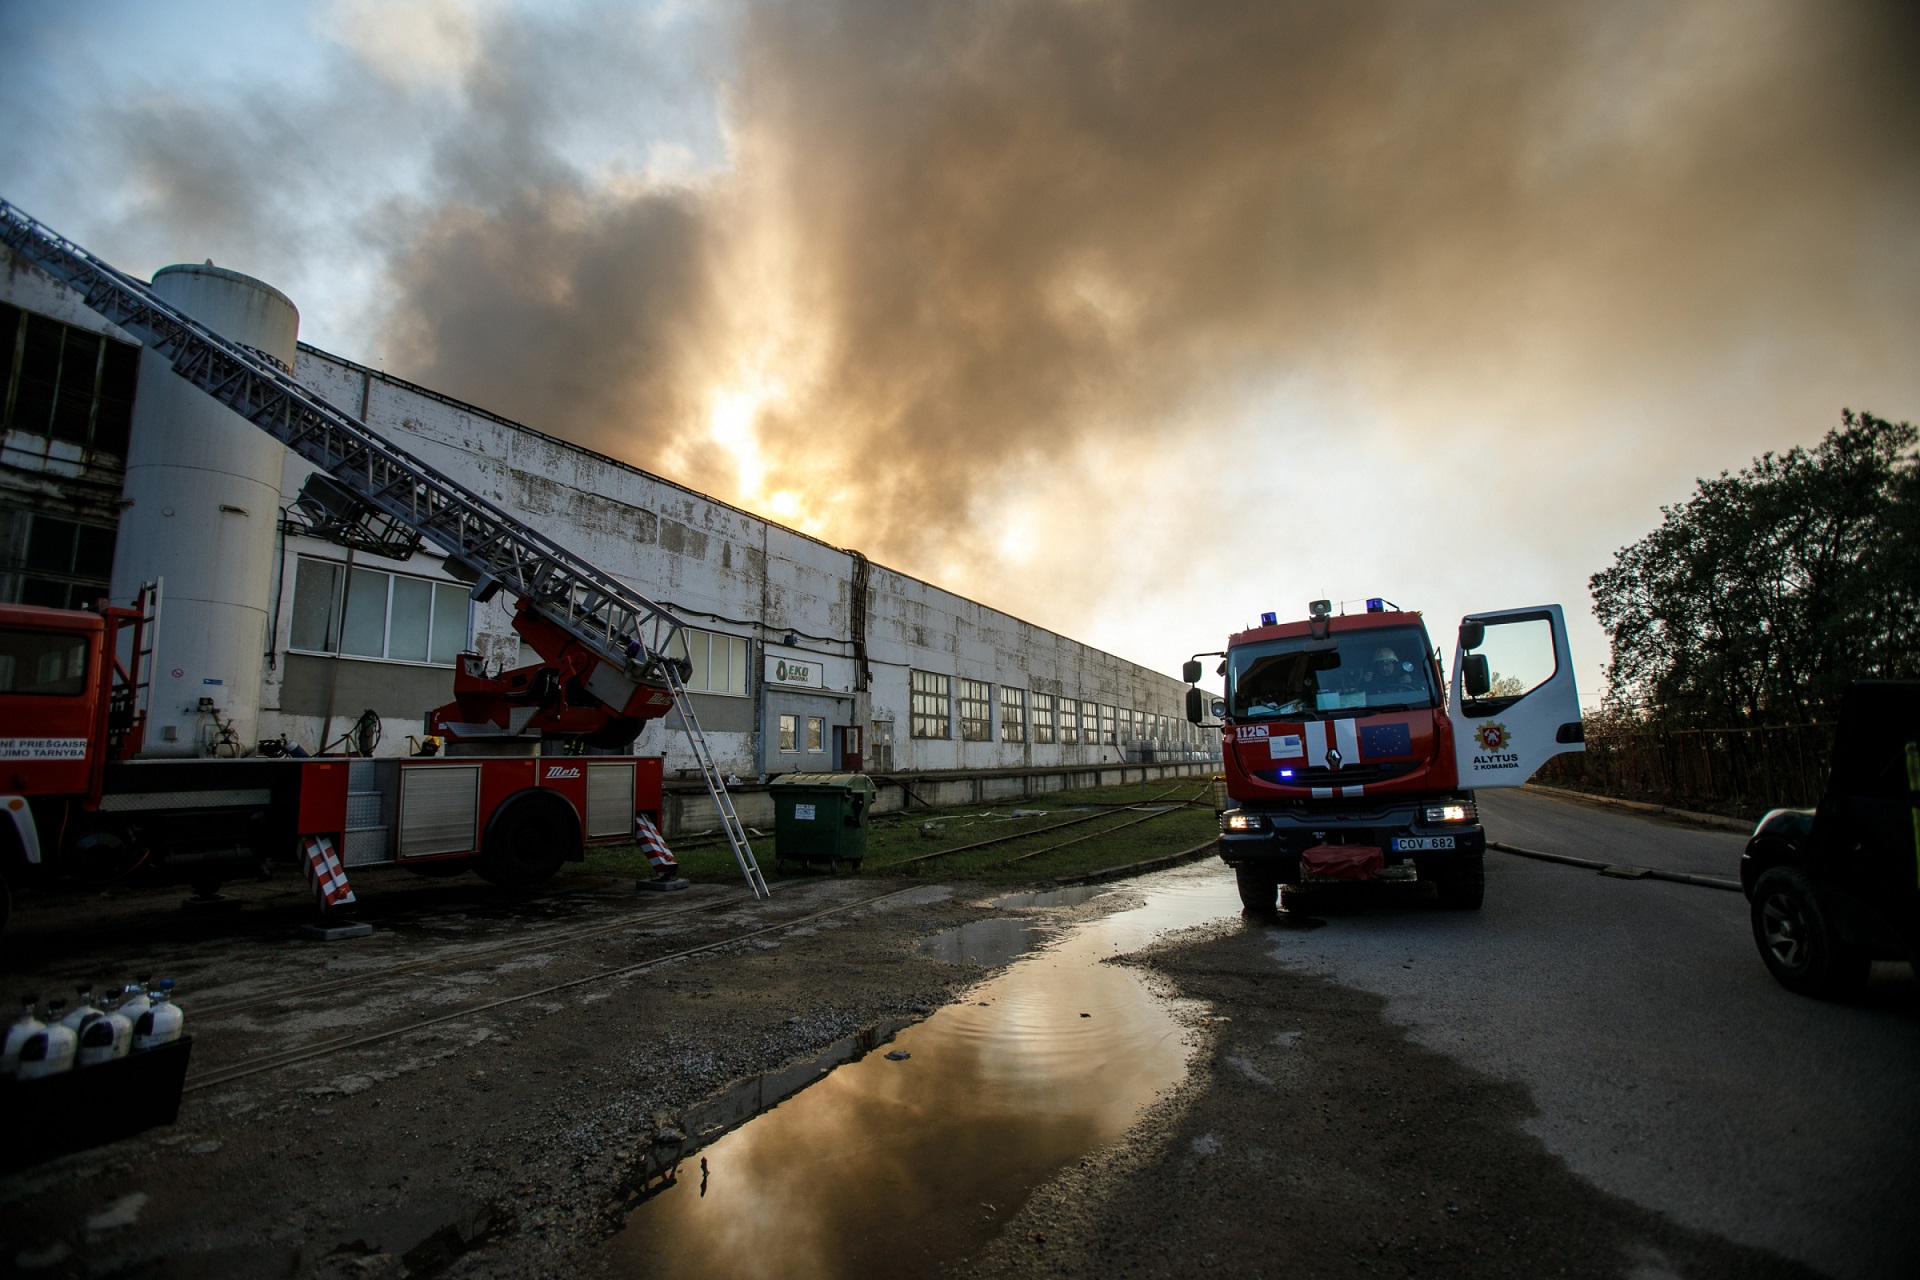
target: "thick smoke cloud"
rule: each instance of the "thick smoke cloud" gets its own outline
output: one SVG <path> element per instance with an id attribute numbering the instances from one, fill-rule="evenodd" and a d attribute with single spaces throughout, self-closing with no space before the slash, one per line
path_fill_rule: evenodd
<path id="1" fill-rule="evenodd" d="M 686 181 L 604 182 L 562 159 L 539 127 L 565 66 L 505 26 L 488 33 L 466 115 L 440 146 L 445 199 L 426 208 L 392 264 L 399 297 L 387 330 L 388 367 L 620 456 L 729 492 L 909 567 L 946 557 L 1012 477 L 1070 463 L 1087 448 L 1174 460 L 1182 433 L 1279 379 L 1345 378 L 1387 418 L 1417 400 L 1404 431 L 1452 423 L 1465 439 L 1519 412 L 1549 436 L 1572 402 L 1621 380 L 1680 377 L 1680 363 L 1738 357 L 1745 343 L 1869 347 L 1919 319 L 1911 231 L 1920 208 L 1920 97 L 1911 91 L 1919 29 L 1908 6 L 1607 4 L 1201 3 L 1063 0 L 925 5 L 812 0 L 742 8 L 724 74 L 728 164 Z M 1051 501 L 1097 509 L 1101 496 L 1062 484 Z M 1857 304 L 1876 278 L 1891 286 L 1866 313 Z"/>

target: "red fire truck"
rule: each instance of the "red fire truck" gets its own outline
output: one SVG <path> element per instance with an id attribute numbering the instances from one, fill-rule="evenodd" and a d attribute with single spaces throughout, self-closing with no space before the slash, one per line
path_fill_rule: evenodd
<path id="1" fill-rule="evenodd" d="M 140 870 L 193 884 L 207 896 L 223 881 L 296 856 L 306 839 L 327 840 L 347 868 L 394 864 L 437 875 L 471 868 L 495 883 L 522 887 L 542 882 L 589 844 L 629 840 L 636 811 L 659 821 L 662 764 L 658 757 L 539 756 L 415 759 L 348 758 L 140 759 L 143 683 L 136 674 L 149 614 L 140 607 L 83 612 L 0 604 L 0 807 L 0 862 L 10 883 L 56 873 L 100 883 Z"/>
<path id="2" fill-rule="evenodd" d="M 1557 605 L 1479 613 L 1462 620 L 1449 684 L 1421 616 L 1373 598 L 1364 613 L 1336 615 L 1327 600 L 1309 605 L 1309 618 L 1282 624 L 1269 612 L 1260 626 L 1232 635 L 1224 652 L 1197 656 L 1184 669 L 1190 685 L 1202 678 L 1199 656 L 1220 656 L 1226 696 L 1213 702 L 1221 725 L 1227 801 L 1220 814 L 1221 858 L 1235 868 L 1243 906 L 1252 911 L 1273 911 L 1279 888 L 1320 881 L 1419 880 L 1434 884 L 1443 906 L 1471 910 L 1483 904 L 1485 833 L 1478 820 L 1475 790 L 1520 785 L 1555 753 L 1584 750 L 1584 735 L 1562 611 Z M 1201 690 L 1189 690 L 1188 718 L 1199 724 L 1206 708 Z"/>
<path id="3" fill-rule="evenodd" d="M 587 844 L 632 839 L 636 814 L 660 815 L 661 759 L 588 753 L 627 750 L 645 723 L 676 710 L 729 842 L 756 897 L 768 892 L 686 692 L 685 628 L 678 618 L 619 579 L 599 570 L 319 397 L 261 353 L 212 331 L 129 277 L 0 200 L 0 243 L 68 285 L 93 309 L 170 361 L 172 370 L 315 465 L 299 501 L 324 537 L 401 558 L 430 541 L 481 602 L 505 589 L 516 601 L 515 628 L 539 658 L 523 668 L 490 672 L 475 653 L 459 658 L 450 703 L 428 714 L 427 726 L 450 740 L 449 756 L 431 759 L 312 758 L 140 759 L 156 611 L 151 587 L 132 607 L 101 605 L 94 613 L 0 605 L 0 873 L 9 881 L 59 873 L 111 878 L 142 866 L 205 891 L 271 860 L 326 857 L 332 867 L 397 864 L 433 874 L 470 868 L 504 885 L 538 884 Z"/>

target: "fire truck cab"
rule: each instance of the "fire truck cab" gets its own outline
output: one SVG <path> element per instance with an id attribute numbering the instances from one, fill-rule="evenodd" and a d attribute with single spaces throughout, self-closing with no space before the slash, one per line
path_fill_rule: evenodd
<path id="1" fill-rule="evenodd" d="M 1226 693 L 1212 705 L 1222 731 L 1226 802 L 1220 814 L 1220 856 L 1235 869 L 1244 907 L 1253 911 L 1274 911 L 1280 887 L 1330 881 L 1415 880 L 1434 883 L 1442 906 L 1472 911 L 1483 903 L 1485 834 L 1477 815 L 1476 789 L 1522 785 L 1551 755 L 1584 749 L 1584 737 L 1562 610 L 1556 605 L 1473 614 L 1460 622 L 1449 680 L 1421 616 L 1373 598 L 1364 613 L 1334 615 L 1329 601 L 1314 601 L 1305 620 L 1280 623 L 1274 614 L 1230 638 L 1219 668 Z M 1188 718 L 1199 724 L 1207 707 L 1197 687 L 1188 692 Z M 1191 685 L 1202 676 L 1197 656 L 1183 673 Z"/>

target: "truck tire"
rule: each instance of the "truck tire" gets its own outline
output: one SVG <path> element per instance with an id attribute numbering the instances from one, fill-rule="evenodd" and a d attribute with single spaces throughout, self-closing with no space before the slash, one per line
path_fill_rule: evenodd
<path id="1" fill-rule="evenodd" d="M 1437 875 L 1435 880 L 1439 904 L 1444 909 L 1465 911 L 1478 910 L 1482 907 L 1484 898 L 1484 854 L 1476 854 L 1456 860 Z"/>
<path id="2" fill-rule="evenodd" d="M 1844 999 L 1858 991 L 1868 976 L 1872 958 L 1864 951 L 1842 940 L 1812 881 L 1798 868 L 1782 866 L 1767 869 L 1756 881 L 1750 905 L 1751 930 L 1763 961 L 1778 983 L 1795 993 L 1830 1000 Z"/>
<path id="3" fill-rule="evenodd" d="M 486 881 L 507 888 L 532 888 L 554 876 L 563 861 L 579 851 L 578 828 L 565 802 L 531 791 L 506 802 L 490 821 L 475 869 Z"/>
<path id="4" fill-rule="evenodd" d="M 1255 864 L 1243 863 L 1234 868 L 1240 898 L 1245 912 L 1259 914 L 1277 914 L 1279 881 L 1272 871 Z"/>

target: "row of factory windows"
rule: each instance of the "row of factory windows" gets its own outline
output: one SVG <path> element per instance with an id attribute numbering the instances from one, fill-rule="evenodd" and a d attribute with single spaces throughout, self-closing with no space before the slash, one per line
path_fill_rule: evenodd
<path id="1" fill-rule="evenodd" d="M 1192 727 L 1184 718 L 1038 692 L 961 677 L 957 678 L 958 696 L 954 697 L 954 676 L 918 670 L 911 671 L 911 737 L 926 739 L 952 739 L 957 705 L 958 736 L 964 741 L 993 741 L 998 741 L 1042 745 L 1116 744 L 1135 740 L 1193 741 Z"/>
<path id="2" fill-rule="evenodd" d="M 121 457 L 126 455 L 138 366 L 139 348 L 0 302 L 0 421 L 6 428 L 66 442 Z"/>
<path id="3" fill-rule="evenodd" d="M 297 558 L 290 644 L 297 651 L 449 666 L 468 645 L 470 608 L 466 590 L 458 585 L 303 556 Z M 1037 692 L 962 677 L 958 679 L 958 735 L 962 740 L 1071 745 L 1190 739 L 1190 727 L 1183 718 Z M 745 638 L 688 628 L 676 656 L 685 656 L 691 664 L 690 691 L 746 697 L 752 644 Z M 953 676 L 914 669 L 911 673 L 911 736 L 947 740 L 954 736 Z M 803 747 L 800 724 L 781 717 L 781 750 L 822 750 L 816 726 L 808 725 Z M 523 650 L 520 663 L 532 663 L 534 655 Z"/>
<path id="4" fill-rule="evenodd" d="M 290 641 L 293 651 L 450 666 L 470 642 L 470 604 L 466 587 L 424 578 L 302 556 L 296 562 Z M 749 642 L 743 638 L 687 629 L 684 640 L 669 650 L 688 659 L 693 671 L 686 685 L 692 691 L 744 696 L 748 693 Z M 523 646 L 520 665 L 532 664 L 537 658 Z"/>

